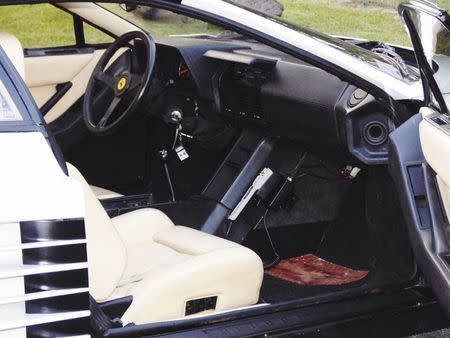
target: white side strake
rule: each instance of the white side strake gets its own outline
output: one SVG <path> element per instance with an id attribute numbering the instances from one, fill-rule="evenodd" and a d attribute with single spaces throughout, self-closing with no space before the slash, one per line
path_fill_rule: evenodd
<path id="1" fill-rule="evenodd" d="M 57 297 L 62 296 L 81 293 L 90 291 L 88 288 L 77 288 L 75 289 L 67 289 L 57 290 L 38 292 L 28 294 L 15 297 L 4 298 L 0 299 L 0 305 L 3 305 L 17 303 L 34 300 Z"/>
<path id="2" fill-rule="evenodd" d="M 3 319 L 0 323 L 0 330 L 8 330 L 23 327 L 36 325 L 67 320 L 86 317 L 90 316 L 90 310 L 57 313 L 39 314 L 29 314 L 25 313 L 24 308 L 25 307 L 24 303 L 14 303 L 16 304 L 11 304 L 0 306 L 0 315 Z"/>
<path id="3" fill-rule="evenodd" d="M 88 267 L 88 263 L 72 263 L 68 264 L 59 264 L 37 265 L 33 265 L 9 266 L 0 266 L 0 279 L 9 278 L 32 275 L 49 273 L 56 272 L 84 269 Z"/>
<path id="4" fill-rule="evenodd" d="M 25 276 L 82 269 L 86 269 L 88 264 L 84 261 L 76 263 L 58 264 L 23 264 L 23 252 L 27 250 L 54 247 L 61 247 L 69 245 L 82 245 L 87 243 L 85 239 L 42 241 L 22 244 L 20 222 L 0 224 L 0 338 L 7 337 L 26 337 L 26 327 L 46 323 L 89 316 L 88 307 L 85 311 L 67 312 L 63 311 L 51 314 L 26 314 L 26 302 L 57 297 L 61 297 L 90 292 L 87 287 L 56 289 L 27 293 L 25 289 Z"/>
<path id="5" fill-rule="evenodd" d="M 0 252 L 5 251 L 12 251 L 29 249 L 33 249 L 49 247 L 65 246 L 81 244 L 85 244 L 87 243 L 86 239 L 80 239 L 76 240 L 62 240 L 56 241 L 38 242 L 22 244 L 20 244 L 12 246 L 8 246 L 0 247 Z"/>

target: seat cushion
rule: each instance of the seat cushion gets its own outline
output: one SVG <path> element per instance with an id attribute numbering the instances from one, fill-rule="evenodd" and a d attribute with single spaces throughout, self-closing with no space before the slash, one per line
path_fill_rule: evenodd
<path id="1" fill-rule="evenodd" d="M 217 296 L 216 308 L 212 311 L 222 311 L 257 304 L 263 277 L 263 265 L 260 258 L 252 251 L 235 243 L 189 228 L 177 226 L 161 211 L 154 209 L 142 209 L 110 219 L 98 200 L 82 176 L 76 168 L 68 164 L 70 177 L 80 182 L 85 194 L 86 212 L 85 216 L 90 292 L 96 301 L 102 302 L 130 295 L 134 298 L 121 320 L 126 324 L 131 323 L 142 324 L 185 317 L 186 311 L 186 303 L 191 300 Z"/>
<path id="2" fill-rule="evenodd" d="M 97 197 L 97 198 L 101 200 L 106 199 L 120 197 L 124 196 L 120 194 L 107 189 L 96 186 L 91 185 L 90 187 L 93 192 Z"/>
<path id="3" fill-rule="evenodd" d="M 132 323 L 141 324 L 185 317 L 186 301 L 202 298 L 217 296 L 216 312 L 252 305 L 258 302 L 263 276 L 263 265 L 261 260 L 253 251 L 235 243 L 186 227 L 174 226 L 162 212 L 152 209 L 144 209 L 117 217 L 112 220 L 127 247 L 128 257 L 127 267 L 121 284 L 112 295 L 111 300 L 129 295 L 133 296 L 133 302 L 122 318 L 124 324 Z"/>

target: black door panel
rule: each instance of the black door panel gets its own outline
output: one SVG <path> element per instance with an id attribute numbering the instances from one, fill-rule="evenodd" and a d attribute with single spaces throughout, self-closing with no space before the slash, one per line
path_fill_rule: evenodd
<path id="1" fill-rule="evenodd" d="M 419 133 L 419 125 L 423 117 L 418 113 L 390 135 L 389 168 L 396 184 L 405 218 L 407 222 L 409 235 L 417 262 L 444 308 L 450 316 L 450 272 L 448 262 L 445 261 L 445 255 L 439 255 L 440 251 L 447 252 L 441 231 L 442 227 L 446 222 L 435 181 L 435 174 L 426 163 L 421 147 Z"/>

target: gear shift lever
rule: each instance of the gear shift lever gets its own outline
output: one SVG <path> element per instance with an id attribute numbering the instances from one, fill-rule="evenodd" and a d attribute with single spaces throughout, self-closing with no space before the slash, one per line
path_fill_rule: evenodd
<path id="1" fill-rule="evenodd" d="M 178 157 L 182 162 L 188 159 L 189 155 L 187 151 L 183 145 L 182 135 L 182 126 L 183 114 L 181 109 L 174 109 L 166 116 L 168 120 L 171 125 L 175 126 L 175 132 L 174 139 L 171 150 L 175 151 Z"/>
<path id="2" fill-rule="evenodd" d="M 175 194 L 174 191 L 172 181 L 167 162 L 168 154 L 167 150 L 163 149 L 164 150 L 160 150 L 159 153 L 160 159 L 164 167 L 166 177 L 169 189 L 171 201 L 174 202 L 176 202 Z"/>
<path id="3" fill-rule="evenodd" d="M 172 150 L 175 150 L 176 147 L 179 142 L 181 146 L 181 133 L 182 127 L 181 123 L 183 118 L 183 114 L 180 110 L 174 109 L 176 110 L 171 111 L 169 115 L 169 120 L 171 124 L 175 126 L 175 130 L 174 141 L 172 146 Z"/>

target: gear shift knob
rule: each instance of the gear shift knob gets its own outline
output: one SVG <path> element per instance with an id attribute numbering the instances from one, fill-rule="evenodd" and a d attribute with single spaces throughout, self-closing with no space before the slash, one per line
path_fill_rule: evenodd
<path id="1" fill-rule="evenodd" d="M 179 110 L 174 110 L 170 113 L 170 117 L 171 121 L 172 122 L 176 124 L 180 124 L 183 118 L 183 115 L 181 111 Z"/>

